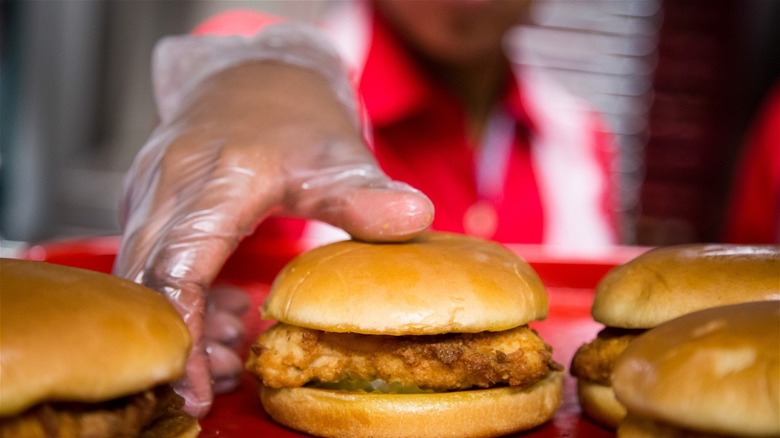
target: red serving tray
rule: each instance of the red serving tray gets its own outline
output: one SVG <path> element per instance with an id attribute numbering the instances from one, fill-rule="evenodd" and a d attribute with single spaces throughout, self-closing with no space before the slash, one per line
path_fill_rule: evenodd
<path id="1" fill-rule="evenodd" d="M 552 345 L 555 359 L 568 368 L 573 354 L 582 343 L 591 340 L 602 327 L 591 319 L 590 312 L 595 285 L 609 269 L 634 257 L 646 249 L 629 247 L 619 248 L 598 256 L 585 258 L 563 257 L 543 247 L 530 245 L 505 245 L 530 262 L 548 288 L 550 299 L 550 310 L 547 320 L 531 323 L 546 342 Z M 261 319 L 257 310 L 268 293 L 270 282 L 282 266 L 301 251 L 300 243 L 288 241 L 261 241 L 252 240 L 240 246 L 226 264 L 216 281 L 244 288 L 249 294 L 255 307 L 244 316 L 248 336 L 244 352 L 255 337 L 273 323 Z M 277 424 L 264 412 L 256 391 L 256 382 L 246 373 L 236 391 L 216 397 L 211 412 L 201 420 L 202 432 L 200 437 L 242 438 L 248 436 L 299 437 L 304 435 Z M 119 243 L 118 238 L 112 236 L 48 242 L 30 247 L 21 257 L 110 273 Z M 613 437 L 612 432 L 597 425 L 582 415 L 576 397 L 575 381 L 567 372 L 564 389 L 564 402 L 551 421 L 539 427 L 515 436 L 534 437 Z"/>

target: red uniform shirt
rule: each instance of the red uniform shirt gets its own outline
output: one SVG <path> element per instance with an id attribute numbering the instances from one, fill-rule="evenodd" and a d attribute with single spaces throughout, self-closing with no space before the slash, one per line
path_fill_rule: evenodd
<path id="1" fill-rule="evenodd" d="M 746 141 L 744 154 L 736 175 L 730 206 L 727 216 L 724 240 L 729 243 L 754 244 L 780 243 L 780 83 L 772 90 L 758 116 Z"/>
<path id="2" fill-rule="evenodd" d="M 531 162 L 528 139 L 532 126 L 519 98 L 519 90 L 512 74 L 501 104 L 513 119 L 513 130 L 504 186 L 495 197 L 480 192 L 476 173 L 477 149 L 481 146 L 468 141 L 466 113 L 450 92 L 436 83 L 415 65 L 382 20 L 375 14 L 373 18 L 373 37 L 359 85 L 359 90 L 372 126 L 375 155 L 384 171 L 393 178 L 409 183 L 430 197 L 436 208 L 433 228 L 446 231 L 475 233 L 504 242 L 542 242 L 543 212 Z M 487 207 L 486 214 L 494 213 L 498 223 L 490 224 L 491 218 L 473 218 L 479 223 L 466 225 L 479 211 L 480 205 Z"/>
<path id="3" fill-rule="evenodd" d="M 550 241 L 549 210 L 560 211 L 566 200 L 549 201 L 555 191 L 540 189 L 532 147 L 536 134 L 536 122 L 527 109 L 528 99 L 515 75 L 510 74 L 498 109 L 503 123 L 488 124 L 488 139 L 480 145 L 469 142 L 465 111 L 450 92 L 430 78 L 412 59 L 384 21 L 375 13 L 367 15 L 370 20 L 367 50 L 356 85 L 371 129 L 371 145 L 382 168 L 391 178 L 406 182 L 424 192 L 433 201 L 436 211 L 432 228 L 439 230 L 473 234 L 504 242 L 541 243 Z M 611 138 L 600 129 L 599 119 L 593 114 L 583 118 L 585 127 L 578 134 L 594 169 L 591 180 L 603 185 L 593 197 L 597 213 L 605 231 L 594 241 L 614 243 L 617 236 L 609 171 L 611 156 Z M 268 17 L 248 10 L 221 14 L 203 24 L 194 33 L 252 35 L 268 23 Z M 268 220 L 259 227 L 264 232 L 302 232 L 301 222 Z M 557 179 L 548 177 L 546 187 L 568 183 L 565 169 Z M 491 155 L 480 154 L 486 144 L 507 143 L 493 148 L 504 151 Z M 576 236 L 576 232 L 569 231 L 568 236 Z"/>

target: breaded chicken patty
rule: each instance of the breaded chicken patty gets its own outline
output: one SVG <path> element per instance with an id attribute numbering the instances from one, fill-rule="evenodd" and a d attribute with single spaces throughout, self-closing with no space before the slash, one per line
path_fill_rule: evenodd
<path id="1" fill-rule="evenodd" d="M 607 327 L 599 332 L 594 340 L 581 346 L 576 352 L 571 362 L 570 373 L 577 378 L 609 386 L 611 382 L 610 378 L 615 362 L 631 341 L 646 330 L 640 329 L 626 329 Z"/>
<path id="2" fill-rule="evenodd" d="M 552 371 L 562 370 L 562 366 L 553 361 L 550 346 L 544 343 L 536 332 L 526 326 L 500 332 L 485 332 L 469 334 L 450 334 L 419 336 L 396 336 L 322 332 L 279 323 L 260 335 L 253 347 L 246 367 L 266 386 L 276 388 L 304 386 L 311 383 L 378 380 L 428 390 L 441 391 L 491 387 L 499 385 L 527 387 L 544 378 Z"/>
<path id="3" fill-rule="evenodd" d="M 169 435 L 161 436 L 179 436 L 184 430 L 188 430 L 190 421 L 181 410 L 185 401 L 173 391 L 170 386 L 165 385 L 136 394 L 100 403 L 60 402 L 51 402 L 37 405 L 18 415 L 8 418 L 0 418 L 0 437 L 26 438 L 49 437 L 62 437 L 77 438 L 159 436 L 169 430 Z M 142 436 L 144 427 L 154 431 Z"/>

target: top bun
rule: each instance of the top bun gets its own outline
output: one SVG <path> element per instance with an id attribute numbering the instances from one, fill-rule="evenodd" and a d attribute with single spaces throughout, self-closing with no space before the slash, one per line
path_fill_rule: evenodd
<path id="1" fill-rule="evenodd" d="M 612 377 L 612 383 L 617 399 L 625 405 L 630 414 L 688 429 L 731 436 L 780 436 L 780 301 L 764 301 L 717 307 L 694 312 L 663 324 L 646 332 L 630 343 L 616 363 Z"/>
<path id="2" fill-rule="evenodd" d="M 507 330 L 547 316 L 548 303 L 546 291 L 540 279 L 529 265 L 508 249 L 496 243 L 464 235 L 428 232 L 406 243 L 366 243 L 350 240 L 318 247 L 299 256 L 284 267 L 273 283 L 270 294 L 263 307 L 263 316 L 293 325 L 333 332 L 350 332 L 366 334 L 423 335 L 455 332 L 466 333 Z"/>
<path id="3" fill-rule="evenodd" d="M 650 328 L 671 319 L 693 311 L 715 306 L 770 299 L 780 299 L 780 245 L 763 245 L 759 246 L 716 244 L 693 244 L 655 248 L 610 271 L 597 286 L 592 311 L 595 320 L 609 326 L 627 328 Z"/>
<path id="4" fill-rule="evenodd" d="M 2 382 L 2 396 L 0 400 L 0 416 L 14 415 L 40 402 L 59 400 L 66 401 L 99 402 L 138 392 L 176 379 L 182 374 L 191 343 L 189 331 L 176 311 L 162 295 L 135 283 L 107 274 L 41 262 L 0 258 L 0 378 Z"/>

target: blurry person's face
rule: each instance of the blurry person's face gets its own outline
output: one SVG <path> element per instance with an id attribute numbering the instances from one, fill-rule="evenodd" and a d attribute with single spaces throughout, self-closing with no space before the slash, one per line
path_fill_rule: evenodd
<path id="1" fill-rule="evenodd" d="M 391 24 L 400 34 L 418 53 L 439 63 L 454 64 L 472 63 L 495 55 L 501 48 L 502 40 L 506 31 L 526 18 L 532 0 L 374 0 L 377 6 Z"/>

